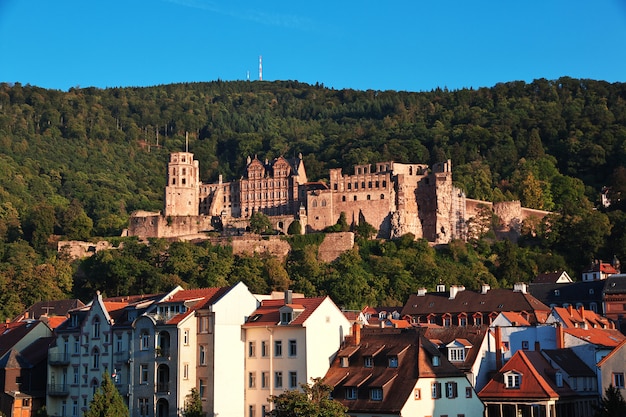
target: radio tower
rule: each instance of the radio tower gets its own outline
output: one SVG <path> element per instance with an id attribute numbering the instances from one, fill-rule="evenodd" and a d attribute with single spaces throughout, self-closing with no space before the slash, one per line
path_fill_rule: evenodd
<path id="1" fill-rule="evenodd" d="M 262 57 L 260 54 L 259 59 L 259 81 L 261 81 L 263 80 L 262 75 Z"/>

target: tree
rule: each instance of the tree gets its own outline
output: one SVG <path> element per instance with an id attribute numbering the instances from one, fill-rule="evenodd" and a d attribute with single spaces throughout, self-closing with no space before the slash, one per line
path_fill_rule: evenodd
<path id="1" fill-rule="evenodd" d="M 89 408 L 84 415 L 86 417 L 126 417 L 129 415 L 129 411 L 122 398 L 113 383 L 109 374 L 105 371 L 101 386 L 97 389 L 89 406 Z"/>
<path id="2" fill-rule="evenodd" d="M 295 220 L 289 225 L 287 233 L 290 235 L 299 235 L 302 233 L 302 229 L 301 224 L 298 220 Z"/>
<path id="3" fill-rule="evenodd" d="M 271 417 L 295 417 L 299 416 L 314 417 L 346 417 L 347 408 L 337 401 L 329 398 L 333 387 L 324 383 L 321 378 L 312 378 L 312 384 L 300 384 L 302 391 L 294 390 L 286 391 L 278 396 L 274 395 L 268 399 L 274 404 L 274 409 L 267 414 Z"/>
<path id="4" fill-rule="evenodd" d="M 194 387 L 186 397 L 185 408 L 183 412 L 183 417 L 204 417 L 205 415 L 202 409 L 202 403 L 200 395 L 198 390 Z"/>
<path id="5" fill-rule="evenodd" d="M 257 211 L 250 218 L 250 231 L 259 234 L 264 233 L 271 229 L 272 225 L 270 220 L 268 216 L 261 212 Z"/>
<path id="6" fill-rule="evenodd" d="M 595 407 L 596 409 L 595 417 L 622 417 L 626 415 L 626 402 L 621 394 L 619 388 L 615 387 L 611 384 L 605 391 L 605 394 L 601 400 L 599 405 Z"/>

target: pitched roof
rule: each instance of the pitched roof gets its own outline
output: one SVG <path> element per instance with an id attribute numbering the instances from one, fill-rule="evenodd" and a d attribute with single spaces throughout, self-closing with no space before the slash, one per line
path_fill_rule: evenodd
<path id="1" fill-rule="evenodd" d="M 557 307 L 553 307 L 553 311 L 560 317 L 565 328 L 586 327 L 597 328 L 595 327 L 606 328 L 611 327 L 611 322 L 606 318 L 592 311 L 583 309 L 584 308 L 575 309 L 570 306 L 569 308 Z"/>
<path id="2" fill-rule="evenodd" d="M 370 414 L 399 414 L 406 402 L 412 398 L 413 390 L 419 377 L 457 377 L 465 375 L 446 360 L 433 344 L 422 335 L 420 329 L 413 328 L 405 329 L 364 327 L 360 331 L 360 342 L 356 344 L 347 344 L 342 347 L 324 378 L 324 382 L 334 387 L 333 397 L 349 408 L 349 413 L 366 412 Z M 383 388 L 383 401 L 370 401 L 369 396 L 369 388 Z M 353 400 L 346 398 L 345 392 L 348 387 L 358 388 L 358 397 Z M 373 361 L 373 367 L 365 367 L 365 357 L 371 357 Z M 397 358 L 397 367 L 389 367 L 389 357 Z M 433 366 L 432 360 L 433 355 L 440 357 L 440 366 Z M 346 367 L 342 365 L 346 358 L 350 359 Z"/>
<path id="3" fill-rule="evenodd" d="M 46 325 L 38 321 L 34 321 L 33 320 L 20 322 L 4 323 L 0 324 L 0 358 L 10 350 L 29 333 L 35 329 L 39 325 Z"/>
<path id="4" fill-rule="evenodd" d="M 542 350 L 542 352 L 548 359 L 552 361 L 570 376 L 585 377 L 596 377 L 595 372 L 588 367 L 572 349 L 568 348 L 563 348 L 561 349 L 556 349 Z"/>
<path id="5" fill-rule="evenodd" d="M 561 387 L 557 386 L 555 378 L 557 369 L 551 366 L 539 351 L 530 351 L 518 350 L 511 358 L 494 376 L 478 394 L 481 399 L 486 400 L 504 399 L 509 400 L 520 400 L 527 401 L 531 399 L 538 400 L 557 399 L 561 397 L 574 397 L 578 394 L 570 388 L 564 380 Z M 507 388 L 505 378 L 507 372 L 513 372 L 521 374 L 519 388 Z"/>
<path id="6" fill-rule="evenodd" d="M 63 317 L 67 316 L 68 312 L 73 309 L 79 307 L 84 306 L 84 303 L 78 299 L 67 299 L 63 300 L 57 300 L 41 301 L 34 304 L 13 320 L 14 321 L 29 319 L 38 319 L 42 316 L 55 317 Z"/>
<path id="7" fill-rule="evenodd" d="M 467 351 L 463 362 L 452 362 L 456 367 L 464 371 L 469 370 L 476 361 L 479 349 L 485 336 L 487 335 L 489 329 L 487 325 L 476 327 L 464 327 L 460 326 L 429 328 L 424 329 L 424 335 L 434 344 L 440 348 L 442 352 L 445 352 L 445 346 L 456 340 L 463 344 L 468 343 L 471 347 Z"/>
<path id="8" fill-rule="evenodd" d="M 626 337 L 623 341 L 618 344 L 615 348 L 611 350 L 611 352 L 599 361 L 596 365 L 596 366 L 600 367 L 604 365 L 611 357 L 623 348 L 626 344 Z"/>
<path id="9" fill-rule="evenodd" d="M 529 292 L 535 297 L 547 305 L 562 305 L 566 303 L 574 305 L 578 303 L 583 303 L 587 304 L 591 302 L 596 302 L 599 307 L 602 300 L 602 291 L 605 285 L 605 281 L 584 281 L 568 283 L 531 283 L 529 286 Z"/>
<path id="10" fill-rule="evenodd" d="M 609 276 L 604 282 L 603 293 L 606 294 L 626 294 L 626 274 L 620 274 L 618 275 Z"/>
<path id="11" fill-rule="evenodd" d="M 619 331 L 614 329 L 600 329 L 564 328 L 563 332 L 577 338 L 601 347 L 614 348 L 620 344 L 626 337 L 626 336 Z"/>
<path id="12" fill-rule="evenodd" d="M 517 312 L 514 312 L 507 311 L 500 313 L 511 323 L 517 323 L 517 325 L 522 326 L 530 326 L 531 324 L 523 315 Z"/>
<path id="13" fill-rule="evenodd" d="M 261 305 L 250 315 L 244 326 L 245 328 L 272 325 L 278 325 L 280 322 L 280 308 L 286 305 L 284 299 L 268 299 L 261 301 Z M 298 314 L 290 323 L 282 326 L 302 326 L 305 322 L 327 297 L 314 297 L 310 298 L 292 298 L 292 304 L 298 304 L 303 307 L 303 311 Z"/>
<path id="14" fill-rule="evenodd" d="M 467 290 L 458 292 L 454 298 L 450 298 L 449 292 L 443 292 L 427 293 L 423 295 L 412 294 L 403 308 L 401 315 L 423 315 L 431 313 L 438 314 L 448 313 L 452 314 L 481 312 L 485 313 L 505 311 L 527 312 L 533 313 L 537 310 L 549 311 L 551 309 L 529 293 L 504 289 L 491 289 L 485 293 Z"/>
<path id="15" fill-rule="evenodd" d="M 188 309 L 184 312 L 176 315 L 167 320 L 166 324 L 172 325 L 177 324 L 187 317 L 193 314 L 198 310 L 203 308 L 207 308 L 218 300 L 233 287 L 212 287 L 208 288 L 194 289 L 178 291 L 169 298 L 159 303 L 160 304 L 175 303 L 186 302 Z M 191 305 L 192 300 L 196 302 Z"/>
<path id="16" fill-rule="evenodd" d="M 535 278 L 532 283 L 534 284 L 547 283 L 555 283 L 562 278 L 563 278 L 572 282 L 571 278 L 569 276 L 566 271 L 562 270 L 561 271 L 557 271 L 545 273 L 538 274 Z"/>

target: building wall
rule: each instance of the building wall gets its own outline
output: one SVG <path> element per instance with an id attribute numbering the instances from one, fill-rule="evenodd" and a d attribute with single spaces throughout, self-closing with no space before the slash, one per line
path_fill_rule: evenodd
<path id="1" fill-rule="evenodd" d="M 478 416 L 482 416 L 484 409 L 483 403 L 478 397 L 468 381 L 465 377 L 457 377 L 453 378 L 419 378 L 416 384 L 411 398 L 408 398 L 400 414 L 401 416 L 424 417 L 448 415 L 451 416 L 457 416 L 463 414 L 467 417 Z M 457 398 L 446 398 L 445 385 L 446 382 L 457 382 Z M 437 382 L 441 383 L 441 394 L 442 398 L 433 399 L 431 386 L 433 382 Z M 466 388 L 471 389 L 471 397 L 466 399 Z M 419 390 L 419 399 L 416 398 L 416 390 Z"/>
<path id="2" fill-rule="evenodd" d="M 601 371 L 600 376 L 601 380 L 600 389 L 603 396 L 607 388 L 611 385 L 615 386 L 613 379 L 613 373 L 621 373 L 622 375 L 626 375 L 626 370 L 624 366 L 626 362 L 626 348 L 622 345 L 610 354 L 612 355 L 604 361 L 601 367 Z M 626 389 L 624 386 L 620 388 L 620 392 L 623 397 L 626 398 Z"/>

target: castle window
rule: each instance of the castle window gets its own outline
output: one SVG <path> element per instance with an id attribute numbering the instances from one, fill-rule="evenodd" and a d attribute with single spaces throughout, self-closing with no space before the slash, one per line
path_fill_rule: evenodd
<path id="1" fill-rule="evenodd" d="M 355 195 L 353 199 L 355 200 L 353 201 L 357 201 L 357 196 Z"/>
<path id="2" fill-rule="evenodd" d="M 322 200 L 321 205 L 323 207 L 327 206 L 326 205 L 326 200 Z"/>
<path id="3" fill-rule="evenodd" d="M 378 181 L 375 182 L 375 187 L 378 188 L 379 188 L 380 184 L 380 182 Z"/>
<path id="4" fill-rule="evenodd" d="M 381 200 L 384 200 L 385 197 L 384 194 L 381 194 L 380 197 Z"/>
<path id="5" fill-rule="evenodd" d="M 338 190 L 338 185 L 336 182 L 333 186 L 334 190 Z"/>
<path id="6" fill-rule="evenodd" d="M 368 201 L 369 199 L 370 201 L 371 197 L 368 193 L 367 198 Z"/>
<path id="7" fill-rule="evenodd" d="M 183 178 L 181 180 L 182 185 L 185 185 L 186 184 L 186 180 L 187 179 Z"/>
<path id="8" fill-rule="evenodd" d="M 354 185 L 354 189 L 358 189 L 358 182 L 355 182 Z"/>
<path id="9" fill-rule="evenodd" d="M 361 188 L 365 188 L 365 183 L 363 180 L 361 183 Z"/>
<path id="10" fill-rule="evenodd" d="M 346 200 L 346 196 L 344 196 L 346 195 L 342 196 L 342 201 L 345 202 Z"/>
<path id="11" fill-rule="evenodd" d="M 172 178 L 172 185 L 175 185 L 176 183 L 176 178 Z"/>
<path id="12" fill-rule="evenodd" d="M 372 188 L 372 181 L 369 181 L 368 184 L 368 188 Z"/>
<path id="13" fill-rule="evenodd" d="M 186 175 L 186 168 L 182 168 L 182 175 Z"/>
<path id="14" fill-rule="evenodd" d="M 382 185 L 383 188 L 386 188 L 386 180 L 383 180 Z"/>
<path id="15" fill-rule="evenodd" d="M 352 186 L 352 184 L 350 183 L 347 184 L 347 189 L 350 190 Z"/>
<path id="16" fill-rule="evenodd" d="M 317 201 L 315 200 L 313 200 L 312 205 L 313 207 L 317 207 Z"/>

